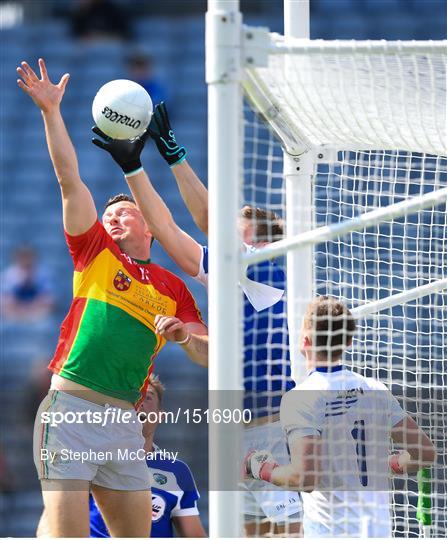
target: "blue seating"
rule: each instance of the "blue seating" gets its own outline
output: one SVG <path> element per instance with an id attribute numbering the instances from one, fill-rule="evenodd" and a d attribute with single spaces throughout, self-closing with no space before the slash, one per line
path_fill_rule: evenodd
<path id="1" fill-rule="evenodd" d="M 60 312 L 51 331 L 0 329 L 1 350 L 0 373 L 3 385 L 16 390 L 22 385 L 37 349 L 47 349 L 51 355 L 60 321 L 71 299 L 72 261 L 67 250 L 63 234 L 59 189 L 45 143 L 42 119 L 38 110 L 16 85 L 16 67 L 21 60 L 28 60 L 35 67 L 39 54 L 47 59 L 50 76 L 57 81 L 64 72 L 72 74 L 61 109 L 78 155 L 80 174 L 92 192 L 100 215 L 104 204 L 110 195 L 129 191 L 120 169 L 107 154 L 91 144 L 91 106 L 94 95 L 101 85 L 115 78 L 127 78 L 126 55 L 136 47 L 152 55 L 155 60 L 154 70 L 166 85 L 171 120 L 178 138 L 188 149 L 188 159 L 205 183 L 207 179 L 206 109 L 207 95 L 204 61 L 204 17 L 188 17 L 183 18 L 142 17 L 134 22 L 134 40 L 131 44 L 111 43 L 83 44 L 71 40 L 67 21 L 51 19 L 2 31 L 0 52 L 1 118 L 2 212 L 0 218 L 0 263 L 4 268 L 16 246 L 31 240 L 45 262 L 57 277 Z M 429 9 L 430 0 L 312 0 L 311 5 L 311 37 L 330 39 L 414 39 L 441 38 L 445 36 L 445 8 Z M 181 199 L 172 174 L 152 143 L 148 143 L 142 159 L 157 189 L 168 205 L 179 224 L 200 242 L 207 242 L 194 224 Z M 184 387 L 206 390 L 206 371 L 188 361 L 178 346 L 168 345 L 156 360 L 155 369 L 167 385 L 169 396 L 180 376 Z M 8 527 L 0 528 L 0 536 L 32 536 L 41 507 L 40 495 L 23 493 L 12 501 L 12 515 L 20 514 L 20 519 L 9 520 Z M 153 260 L 184 278 L 205 315 L 207 304 L 206 290 L 180 271 L 156 242 L 152 254 Z M 283 31 L 282 16 L 266 6 L 265 12 L 244 16 L 245 23 L 255 26 L 269 26 L 272 31 Z M 29 455 L 24 458 L 19 437 L 12 433 L 9 441 L 17 451 L 13 466 L 26 466 L 30 471 L 24 478 L 36 478 Z M 206 479 L 201 469 L 207 446 L 194 441 L 194 452 L 204 447 L 198 461 L 190 462 L 203 488 Z M 207 490 L 202 488 L 201 510 L 206 523 Z M 174 449 L 179 437 L 165 429 L 166 437 Z M 371 259 L 379 253 L 386 259 L 387 244 L 383 244 L 371 255 Z M 186 445 L 182 454 L 187 459 L 193 455 Z M 0 415 L 4 415 L 4 399 L 0 398 Z M 383 284 L 385 288 L 397 287 L 397 282 Z M 329 255 L 318 253 L 320 260 Z M 272 196 L 272 200 L 279 202 L 279 196 Z M 0 507 L 0 520 L 5 514 Z M 260 183 L 266 180 L 259 174 Z"/>

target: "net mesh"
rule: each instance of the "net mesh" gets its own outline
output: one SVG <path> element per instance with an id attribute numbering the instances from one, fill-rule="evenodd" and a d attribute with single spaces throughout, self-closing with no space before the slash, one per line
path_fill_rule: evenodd
<path id="1" fill-rule="evenodd" d="M 384 55 L 375 57 L 353 54 L 341 58 L 312 52 L 311 57 L 303 55 L 273 56 L 268 69 L 259 69 L 251 79 L 256 81 L 258 95 L 250 98 L 271 122 L 276 133 L 290 150 L 298 141 L 305 146 L 328 144 L 337 149 L 332 162 L 315 166 L 313 181 L 313 226 L 328 226 L 372 210 L 447 186 L 447 163 L 444 134 L 445 104 L 445 57 L 441 54 Z M 383 381 L 437 446 L 437 461 L 432 470 L 432 536 L 444 538 L 447 524 L 447 425 L 446 292 L 424 296 L 408 303 L 392 307 L 358 321 L 358 329 L 351 349 L 344 362 L 358 373 Z M 400 218 L 384 221 L 371 228 L 316 245 L 314 249 L 314 293 L 335 296 L 352 308 L 446 277 L 446 255 L 444 246 L 447 231 L 446 204 Z M 273 210 L 285 218 L 285 192 L 281 146 L 260 118 L 246 105 L 244 111 L 244 203 Z M 391 508 L 393 536 L 419 537 L 419 526 L 416 519 L 417 487 L 414 477 L 394 480 Z M 261 390 L 257 368 L 247 369 L 247 347 L 245 343 L 244 381 Z M 265 515 L 255 517 L 258 533 L 263 530 L 262 523 L 268 520 Z M 286 390 L 288 377 L 283 374 L 277 376 L 282 390 Z M 274 328 L 275 312 L 268 313 L 268 326 Z M 394 148 L 390 150 L 359 150 L 363 148 Z M 278 259 L 277 264 L 285 268 L 284 260 Z M 272 391 L 267 382 L 262 391 Z M 248 361 L 256 363 L 256 353 Z M 252 277 L 257 278 L 255 266 Z"/>
<path id="2" fill-rule="evenodd" d="M 447 361 L 446 350 L 447 292 L 424 296 L 407 304 L 395 306 L 358 322 L 358 330 L 351 349 L 344 360 L 360 374 L 374 377 L 384 382 L 400 400 L 402 407 L 414 417 L 437 447 L 438 461 L 432 476 L 434 536 L 444 536 L 446 523 L 447 449 L 445 437 L 447 427 L 446 404 Z M 399 219 L 384 222 L 366 231 L 356 232 L 315 247 L 316 293 L 335 296 L 344 300 L 352 307 L 384 298 L 401 291 L 417 287 L 446 276 L 446 254 L 444 246 L 447 232 L 446 208 L 442 205 Z M 314 200 L 317 226 L 329 225 L 356 216 L 374 207 L 381 207 L 447 185 L 447 159 L 428 155 L 386 151 L 339 152 L 339 161 L 327 166 L 319 166 L 314 185 Z M 394 530 L 395 535 L 419 535 L 415 516 L 417 487 L 413 479 L 407 482 L 396 481 L 393 504 Z"/>
<path id="3" fill-rule="evenodd" d="M 307 54 L 270 54 L 268 67 L 249 71 L 260 90 L 268 96 L 274 108 L 285 112 L 289 128 L 294 131 L 310 145 L 329 145 L 341 149 L 392 148 L 443 155 L 447 155 L 447 145 L 445 136 L 447 52 L 447 42 L 441 42 L 418 52 L 406 52 L 405 45 L 387 51 L 386 43 L 380 48 L 374 48 L 375 42 L 350 42 L 351 49 L 343 48 L 346 42 L 323 42 L 313 42 L 312 47 Z M 303 40 L 290 40 L 287 45 L 304 47 Z M 279 36 L 272 41 L 280 45 L 283 38 Z M 332 52 L 325 52 L 328 45 L 332 46 Z"/>

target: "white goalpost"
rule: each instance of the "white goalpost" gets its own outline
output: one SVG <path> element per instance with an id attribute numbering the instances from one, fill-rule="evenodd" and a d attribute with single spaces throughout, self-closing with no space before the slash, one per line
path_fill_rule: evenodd
<path id="1" fill-rule="evenodd" d="M 269 34 L 267 29 L 243 27 L 238 0 L 208 0 L 206 48 L 206 74 L 209 91 L 210 285 L 209 294 L 210 352 L 210 408 L 243 408 L 241 389 L 254 386 L 272 392 L 271 380 L 257 381 L 263 374 L 256 368 L 257 354 L 244 332 L 271 332 L 260 355 L 276 374 L 276 384 L 284 375 L 275 366 L 274 349 L 289 354 L 295 381 L 305 378 L 304 363 L 299 353 L 298 336 L 305 307 L 315 295 L 332 295 L 347 304 L 358 321 L 358 330 L 344 363 L 360 374 L 382 380 L 437 446 L 438 457 L 421 495 L 414 477 L 395 481 L 391 507 L 394 536 L 444 536 L 447 524 L 447 254 L 445 247 L 447 232 L 447 42 L 327 41 L 309 39 L 309 1 L 284 0 L 285 35 Z M 242 456 L 242 429 L 229 432 L 219 423 L 210 423 L 210 537 L 234 537 L 243 535 L 244 497 L 237 487 Z M 279 335 L 277 319 L 281 314 L 254 315 L 247 326 L 240 285 L 248 264 L 253 270 L 252 280 L 257 281 L 257 265 L 273 259 L 286 270 L 289 343 Z M 239 213 L 244 203 L 277 213 L 286 222 L 286 238 L 243 254 L 237 224 Z"/>

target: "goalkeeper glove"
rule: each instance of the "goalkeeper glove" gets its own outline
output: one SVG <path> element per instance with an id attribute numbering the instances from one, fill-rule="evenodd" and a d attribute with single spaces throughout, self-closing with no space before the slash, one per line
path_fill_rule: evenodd
<path id="1" fill-rule="evenodd" d="M 154 140 L 161 155 L 171 167 L 180 163 L 186 158 L 187 151 L 183 146 L 179 146 L 177 142 L 173 131 L 171 128 L 168 115 L 165 104 L 166 103 L 162 102 L 160 104 L 156 105 L 154 111 L 148 130 L 151 136 Z"/>
<path id="2" fill-rule="evenodd" d="M 259 480 L 263 480 L 267 482 L 271 482 L 272 471 L 279 465 L 274 459 L 271 453 L 263 451 L 250 450 L 244 458 L 244 471 L 247 475 Z"/>
<path id="3" fill-rule="evenodd" d="M 121 167 L 125 175 L 131 175 L 141 170 L 142 166 L 140 156 L 143 149 L 149 133 L 146 131 L 139 137 L 129 140 L 118 140 L 110 138 L 105 134 L 95 125 L 92 129 L 93 133 L 94 133 L 102 138 L 93 138 L 92 141 L 95 145 L 110 153 L 115 162 Z"/>

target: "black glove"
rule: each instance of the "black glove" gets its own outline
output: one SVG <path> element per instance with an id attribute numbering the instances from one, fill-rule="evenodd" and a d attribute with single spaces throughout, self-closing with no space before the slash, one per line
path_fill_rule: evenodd
<path id="1" fill-rule="evenodd" d="M 149 134 L 147 130 L 139 137 L 131 140 L 119 140 L 113 139 L 105 134 L 95 125 L 92 129 L 93 133 L 100 136 L 102 139 L 94 138 L 92 140 L 93 144 L 109 152 L 114 160 L 122 169 L 125 174 L 131 173 L 142 167 L 140 156 Z"/>
<path id="2" fill-rule="evenodd" d="M 185 148 L 178 145 L 174 133 L 171 128 L 165 104 L 162 101 L 160 104 L 156 105 L 154 111 L 148 130 L 151 136 L 154 140 L 161 155 L 171 167 L 183 161 L 186 157 L 187 152 Z"/>

